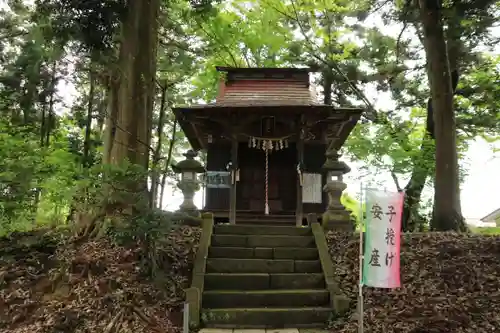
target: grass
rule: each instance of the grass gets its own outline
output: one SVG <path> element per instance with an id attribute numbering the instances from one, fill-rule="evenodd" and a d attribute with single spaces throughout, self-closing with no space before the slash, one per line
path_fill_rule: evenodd
<path id="1" fill-rule="evenodd" d="M 500 235 L 500 227 L 470 227 L 471 231 L 474 233 L 484 235 Z"/>

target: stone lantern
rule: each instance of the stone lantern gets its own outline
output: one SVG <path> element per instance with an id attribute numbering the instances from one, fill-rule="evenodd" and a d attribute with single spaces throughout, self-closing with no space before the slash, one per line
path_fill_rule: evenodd
<path id="1" fill-rule="evenodd" d="M 350 167 L 344 162 L 337 159 L 341 156 L 336 149 L 329 149 L 326 154 L 326 160 L 322 168 L 327 171 L 327 180 L 323 190 L 328 194 L 328 205 L 326 210 L 322 217 L 322 224 L 324 229 L 331 230 L 353 231 L 355 227 L 351 220 L 350 215 L 351 213 L 342 205 L 341 201 L 342 192 L 346 189 L 347 185 L 343 181 L 343 175 L 351 171 Z"/>
<path id="2" fill-rule="evenodd" d="M 205 172 L 205 168 L 201 163 L 194 159 L 198 155 L 194 150 L 189 150 L 183 155 L 185 159 L 172 166 L 173 171 L 178 174 L 181 174 L 181 178 L 177 185 L 178 188 L 182 191 L 184 198 L 183 202 L 179 207 L 180 212 L 193 216 L 199 216 L 199 212 L 193 200 L 195 194 L 200 188 L 200 183 L 197 175 Z"/>

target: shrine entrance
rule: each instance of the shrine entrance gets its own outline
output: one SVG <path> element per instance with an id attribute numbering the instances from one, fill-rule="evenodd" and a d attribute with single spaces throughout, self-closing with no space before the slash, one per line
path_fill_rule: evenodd
<path id="1" fill-rule="evenodd" d="M 240 172 L 239 186 L 237 188 L 237 209 L 243 211 L 249 211 L 262 214 L 294 214 L 296 207 L 296 183 L 297 173 L 296 169 L 297 161 L 297 154 L 295 150 L 295 145 L 290 144 L 289 147 L 277 150 L 275 149 L 268 149 L 267 154 L 267 177 L 266 174 L 266 150 L 256 148 L 241 144 L 239 150 Z M 266 202 L 268 208 L 266 211 Z"/>
<path id="2" fill-rule="evenodd" d="M 207 187 L 204 211 L 210 211 L 233 224 L 252 216 L 257 220 L 287 219 L 291 216 L 297 226 L 301 225 L 306 214 L 323 214 L 327 208 L 328 198 L 322 190 L 327 181 L 327 172 L 336 162 L 336 153 L 342 146 L 350 132 L 361 116 L 362 109 L 340 108 L 318 103 L 310 87 L 309 68 L 238 68 L 216 67 L 221 74 L 218 93 L 215 103 L 174 108 L 175 116 L 194 150 L 205 150 L 207 170 L 212 174 L 216 174 L 225 182 L 211 183 Z"/>

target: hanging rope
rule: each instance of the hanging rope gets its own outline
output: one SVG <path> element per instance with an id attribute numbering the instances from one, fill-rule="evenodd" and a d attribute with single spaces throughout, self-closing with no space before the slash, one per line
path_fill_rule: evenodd
<path id="1" fill-rule="evenodd" d="M 249 137 L 248 147 L 251 148 L 262 149 L 265 153 L 265 215 L 269 215 L 270 211 L 269 206 L 269 155 L 274 150 L 278 151 L 289 147 L 289 143 L 286 137 L 282 138 L 272 139 L 267 139 L 255 137 Z"/>
<path id="2" fill-rule="evenodd" d="M 265 149 L 265 215 L 269 215 L 268 192 L 268 165 L 269 149 Z"/>
<path id="3" fill-rule="evenodd" d="M 256 137 L 249 137 L 248 146 L 249 148 L 253 148 L 265 150 L 270 150 L 271 153 L 273 149 L 274 150 L 277 151 L 282 150 L 289 147 L 289 143 L 287 137 L 275 139 L 268 139 Z"/>

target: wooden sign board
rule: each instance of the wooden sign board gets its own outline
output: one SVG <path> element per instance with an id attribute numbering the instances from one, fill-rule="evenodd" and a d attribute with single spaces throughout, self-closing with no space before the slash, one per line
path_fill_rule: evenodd
<path id="1" fill-rule="evenodd" d="M 230 188 L 231 186 L 231 173 L 228 171 L 207 171 L 205 176 L 206 182 L 206 187 L 209 188 Z"/>
<path id="2" fill-rule="evenodd" d="M 303 180 L 302 191 L 302 199 L 303 203 L 317 203 L 322 204 L 322 175 L 314 173 L 305 173 L 301 175 Z"/>

